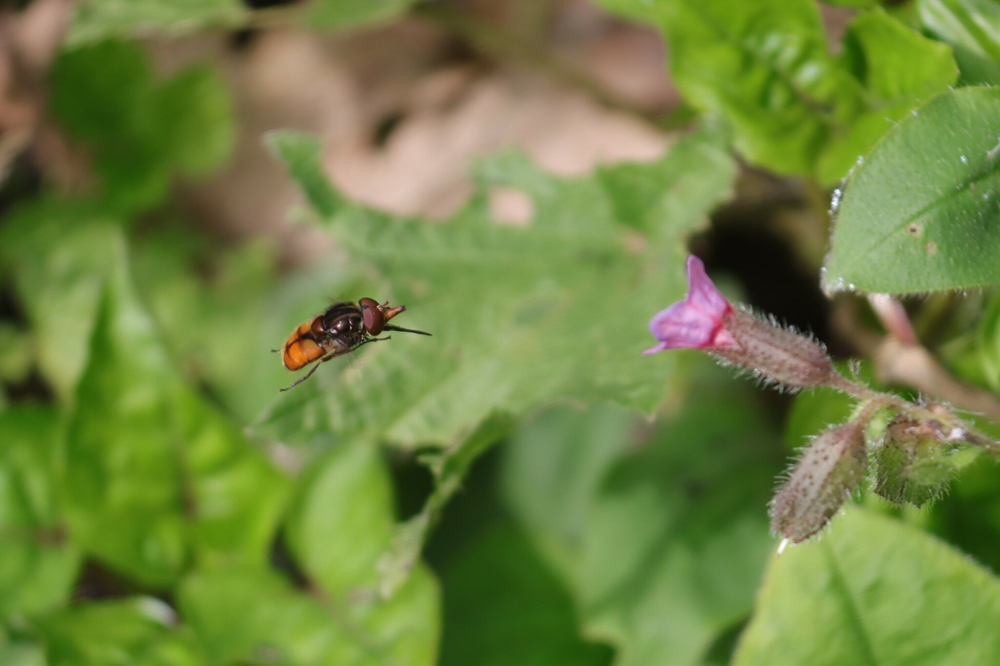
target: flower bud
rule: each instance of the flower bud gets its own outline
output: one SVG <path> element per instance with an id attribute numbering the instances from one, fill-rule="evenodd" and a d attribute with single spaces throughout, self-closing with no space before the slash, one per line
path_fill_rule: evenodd
<path id="1" fill-rule="evenodd" d="M 818 436 L 805 451 L 784 485 L 771 502 L 770 509 L 772 531 L 796 543 L 804 540 L 819 531 L 839 509 L 845 500 L 858 485 L 866 470 L 867 454 L 864 433 L 867 418 L 860 418 L 847 424 L 830 429 Z"/>
<path id="2" fill-rule="evenodd" d="M 940 422 L 920 422 L 900 414 L 887 426 L 882 443 L 874 454 L 877 467 L 875 493 L 896 504 L 909 503 L 918 507 L 937 498 L 945 492 L 951 479 L 954 469 L 947 456 L 945 445 L 941 440 L 943 432 Z"/>
<path id="3" fill-rule="evenodd" d="M 684 348 L 700 349 L 789 387 L 806 388 L 828 384 L 837 374 L 822 344 L 806 336 L 733 308 L 708 277 L 700 258 L 689 256 L 687 266 L 689 289 L 687 297 L 655 315 L 650 323 L 650 330 L 660 343 L 644 353 L 650 354 L 669 349 Z"/>

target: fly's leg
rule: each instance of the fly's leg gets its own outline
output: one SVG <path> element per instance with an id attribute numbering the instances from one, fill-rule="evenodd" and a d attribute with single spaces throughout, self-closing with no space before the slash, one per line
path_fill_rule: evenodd
<path id="1" fill-rule="evenodd" d="M 279 389 L 279 393 L 287 391 L 301 383 L 310 377 L 318 368 L 320 364 L 355 350 L 368 343 L 372 342 L 389 340 L 392 336 L 387 336 L 382 338 L 370 337 L 346 351 L 342 351 L 337 353 L 332 353 L 320 359 L 310 370 L 306 375 L 298 379 L 292 384 L 282 389 Z"/>
<path id="2" fill-rule="evenodd" d="M 321 363 L 316 363 L 310 370 L 306 375 L 298 379 L 293 383 L 287 387 L 280 389 L 279 388 L 279 392 L 283 392 L 287 391 L 301 383 L 307 379 L 316 371 L 320 364 Z M 324 362 L 335 356 L 329 356 L 323 359 L 319 362 Z"/>
<path id="3" fill-rule="evenodd" d="M 383 338 L 373 337 L 369 337 L 354 347 L 353 346 L 352 351 L 357 349 L 366 344 L 379 341 L 383 341 L 390 340 L 392 336 L 381 337 Z"/>

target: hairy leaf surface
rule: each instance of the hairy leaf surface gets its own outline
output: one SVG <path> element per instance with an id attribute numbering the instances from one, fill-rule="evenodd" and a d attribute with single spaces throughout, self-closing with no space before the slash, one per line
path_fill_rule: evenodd
<path id="1" fill-rule="evenodd" d="M 909 293 L 974 287 L 1000 283 L 1000 223 L 1000 91 L 988 88 L 967 88 L 940 94 L 894 128 L 847 180 L 837 216 L 832 249 L 825 266 L 824 287 L 828 292 L 854 289 L 871 292 Z"/>
<path id="2" fill-rule="evenodd" d="M 681 269 L 684 236 L 728 190 L 735 167 L 714 137 L 701 134 L 682 140 L 690 161 L 663 159 L 673 170 L 702 169 L 705 180 L 701 194 L 691 197 L 661 172 L 665 186 L 658 204 L 671 210 L 670 219 L 660 219 L 646 236 L 638 235 L 630 226 L 647 224 L 640 209 L 625 221 L 617 216 L 636 179 L 617 177 L 612 169 L 596 177 L 565 180 L 548 175 L 515 154 L 501 155 L 478 165 L 479 192 L 470 204 L 444 225 L 394 217 L 351 205 L 321 222 L 353 256 L 372 263 L 391 286 L 391 292 L 369 295 L 411 307 L 398 324 L 432 332 L 432 339 L 395 333 L 392 341 L 361 350 L 359 359 L 322 368 L 313 379 L 278 399 L 259 424 L 263 433 L 283 439 L 303 441 L 323 432 L 344 436 L 376 432 L 399 445 L 446 444 L 470 433 L 487 414 L 499 410 L 515 416 L 552 400 L 609 400 L 647 410 L 654 409 L 668 390 L 670 358 L 645 359 L 641 353 L 651 342 L 646 326 L 650 315 L 684 293 Z M 303 137 L 283 132 L 270 139 L 320 214 L 331 211 L 329 191 L 316 182 L 315 151 L 303 150 Z M 536 218 L 525 228 L 492 221 L 485 192 L 498 185 L 523 190 L 533 201 Z"/>

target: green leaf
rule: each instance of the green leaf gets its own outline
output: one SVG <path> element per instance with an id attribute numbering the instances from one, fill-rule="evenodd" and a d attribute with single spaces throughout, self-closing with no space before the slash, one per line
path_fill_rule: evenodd
<path id="1" fill-rule="evenodd" d="M 840 180 L 859 156 L 864 155 L 889 128 L 921 101 L 955 82 L 958 70 L 949 47 L 921 36 L 878 8 L 859 15 L 850 26 L 841 58 L 831 56 L 816 4 L 810 0 L 769 0 L 765 2 L 735 3 L 725 0 L 692 3 L 681 0 L 600 0 L 609 9 L 658 24 L 670 45 L 672 74 L 687 102 L 702 112 L 722 114 L 733 126 L 735 147 L 751 162 L 779 172 L 816 176 L 824 183 Z M 877 2 L 862 0 L 843 4 L 871 7 Z"/>
<path id="2" fill-rule="evenodd" d="M 781 463 L 774 435 L 745 396 L 714 394 L 711 399 L 693 399 L 645 448 L 620 459 L 607 473 L 589 505 L 576 583 L 586 635 L 609 641 L 619 649 L 619 665 L 669 664 L 702 664 L 717 639 L 739 625 L 749 613 L 764 564 L 774 545 L 768 534 L 765 506 Z"/>
<path id="3" fill-rule="evenodd" d="M 185 629 L 172 629 L 176 617 L 172 609 L 158 599 L 143 597 L 124 600 L 94 603 L 73 607 L 54 613 L 39 620 L 38 627 L 45 641 L 48 666 L 198 666 L 204 662 L 190 632 Z"/>
<path id="4" fill-rule="evenodd" d="M 346 607 L 319 599 L 296 590 L 272 571 L 228 569 L 198 574 L 186 580 L 180 588 L 180 608 L 198 636 L 210 663 L 228 663 L 240 661 L 323 666 L 329 664 L 360 666 L 392 664 L 402 666 L 429 666 L 435 663 L 438 630 L 438 605 L 436 584 L 426 569 L 420 567 L 392 600 L 384 602 L 363 600 Z"/>
<path id="5" fill-rule="evenodd" d="M 989 303 L 976 330 L 975 342 L 976 354 L 976 366 L 991 389 L 996 393 L 1000 393 L 1000 294 L 995 294 Z"/>
<path id="6" fill-rule="evenodd" d="M 668 388 L 670 357 L 651 359 L 640 354 L 652 342 L 646 326 L 650 316 L 683 294 L 681 231 L 642 245 L 630 241 L 635 235 L 616 216 L 608 189 L 593 177 L 565 181 L 544 173 L 519 156 L 508 154 L 484 162 L 477 170 L 481 192 L 452 221 L 442 224 L 395 218 L 358 207 L 350 207 L 324 223 L 350 253 L 375 265 L 392 286 L 392 300 L 410 306 L 401 325 L 431 332 L 432 338 L 395 334 L 391 343 L 372 346 L 355 355 L 355 362 L 332 362 L 307 383 L 279 398 L 258 424 L 262 434 L 284 441 L 306 441 L 331 432 L 344 437 L 374 432 L 394 443 L 409 446 L 453 443 L 468 435 L 489 413 L 502 412 L 515 416 L 555 399 L 614 401 L 651 411 L 663 398 Z M 497 224 L 490 218 L 484 190 L 501 186 L 518 188 L 532 198 L 537 216 L 528 228 Z M 674 212 L 685 225 L 707 213 L 710 197 L 700 196 Z M 726 173 L 732 173 L 732 163 L 707 149 L 702 154 Z M 320 173 L 318 164 L 306 168 L 296 159 L 292 175 Z M 716 192 L 717 199 L 729 191 L 726 182 Z M 310 193 L 316 184 L 307 178 L 303 188 Z"/>
<path id="7" fill-rule="evenodd" d="M 717 122 L 678 140 L 660 160 L 647 163 L 622 163 L 598 168 L 595 175 L 606 191 L 618 221 L 653 237 L 677 237 L 696 230 L 706 222 L 704 213 L 715 207 L 720 199 L 729 195 L 736 173 L 736 168 Z"/>
<path id="8" fill-rule="evenodd" d="M 887 131 L 908 115 L 919 102 L 948 89 L 957 79 L 958 69 L 949 46 L 922 36 L 879 9 L 858 15 L 850 24 L 844 40 L 843 62 L 865 87 L 868 109 L 852 122 L 847 132 L 835 137 L 826 148 L 819 162 L 819 179 L 824 182 L 836 182 L 846 175 L 859 156 L 865 155 Z"/>
<path id="9" fill-rule="evenodd" d="M 102 195 L 107 203 L 124 212 L 140 211 L 165 201 L 172 178 L 176 172 L 192 175 L 203 175 L 220 166 L 231 151 L 235 138 L 235 127 L 229 93 L 220 77 L 205 67 L 191 68 L 164 82 L 154 82 L 147 56 L 137 45 L 123 41 L 107 40 L 60 53 L 50 72 L 51 93 L 50 110 L 68 132 L 91 148 L 95 168 L 103 183 Z"/>
<path id="10" fill-rule="evenodd" d="M 7 666 L 47 666 L 44 649 L 39 643 L 16 641 L 8 642 L 0 638 L 0 662 Z"/>
<path id="11" fill-rule="evenodd" d="M 50 74 L 51 94 L 48 108 L 68 132 L 83 140 L 108 143 L 139 130 L 135 110 L 143 105 L 150 91 L 152 72 L 147 57 L 138 46 L 124 41 L 108 40 L 100 43 L 60 53 L 53 64 Z"/>
<path id="12" fill-rule="evenodd" d="M 69 133 L 93 149 L 94 167 L 101 179 L 108 199 L 125 210 L 141 209 L 161 202 L 166 197 L 170 177 L 163 161 L 156 153 L 155 140 L 148 134 L 158 129 L 145 127 L 153 90 L 151 68 L 145 53 L 136 45 L 121 41 L 105 41 L 58 54 L 50 73 L 50 110 L 55 118 Z"/>
<path id="13" fill-rule="evenodd" d="M 383 596 L 391 596 L 416 564 L 432 528 L 449 500 L 458 492 L 472 465 L 480 456 L 497 442 L 504 438 L 514 425 L 513 420 L 504 414 L 493 414 L 482 422 L 475 432 L 458 445 L 446 451 L 429 452 L 422 457 L 422 461 L 429 466 L 434 478 L 434 488 L 421 509 L 417 514 L 396 528 L 391 551 L 385 555 L 379 566 L 382 573 L 381 587 Z"/>
<path id="14" fill-rule="evenodd" d="M 957 69 L 949 46 L 923 37 L 879 8 L 859 15 L 852 20 L 845 37 L 843 58 L 848 68 L 879 101 L 888 102 L 905 99 L 921 99 L 929 97 L 953 84 L 957 77 Z"/>
<path id="15" fill-rule="evenodd" d="M 528 537 L 519 530 L 503 525 L 490 529 L 442 569 L 445 611 L 441 661 L 442 666 L 506 666 L 511 664 L 557 666 L 602 666 L 609 663 L 609 650 L 601 646 L 585 643 L 580 638 L 571 597 L 533 549 Z"/>
<path id="16" fill-rule="evenodd" d="M 79 3 L 74 5 L 68 40 L 72 44 L 97 41 L 109 37 L 128 37 L 157 32 L 171 33 L 177 35 L 211 27 L 240 27 L 247 21 L 250 13 L 241 0 L 100 0 L 96 2 Z"/>
<path id="17" fill-rule="evenodd" d="M 229 424 L 182 387 L 157 340 L 151 322 L 136 301 L 127 279 L 121 247 L 117 248 L 117 272 L 107 289 L 102 317 L 94 335 L 91 363 L 79 386 L 77 410 L 68 435 L 66 492 L 75 536 L 92 554 L 148 584 L 165 585 L 174 580 L 186 566 L 189 546 L 199 562 L 223 561 L 263 565 L 286 492 L 286 480 Z"/>
<path id="18" fill-rule="evenodd" d="M 56 467 L 59 454 L 60 420 L 52 409 L 37 407 L 14 407 L 0 413 L 0 539 L 3 543 L 0 553 L 0 618 L 8 619 L 15 615 L 37 613 L 55 606 L 68 598 L 80 567 L 79 550 L 68 540 L 58 501 L 59 486 Z"/>
<path id="19" fill-rule="evenodd" d="M 310 9 L 306 16 L 306 24 L 313 28 L 335 28 L 367 24 L 388 20 L 406 11 L 417 0 L 317 0 Z"/>
<path id="20" fill-rule="evenodd" d="M 232 423 L 190 390 L 182 389 L 173 394 L 173 422 L 165 425 L 174 429 L 174 436 L 183 442 L 180 476 L 176 481 L 184 491 L 184 514 L 188 524 L 188 534 L 196 564 L 202 566 L 244 564 L 263 567 L 268 561 L 275 530 L 283 514 L 289 493 L 289 482 Z"/>
<path id="21" fill-rule="evenodd" d="M 232 151 L 237 136 L 231 97 L 221 76 L 212 67 L 196 66 L 183 71 L 155 88 L 150 95 L 148 124 L 150 137 L 157 142 L 157 151 L 181 173 L 193 176 L 206 175 L 221 167 Z"/>
<path id="22" fill-rule="evenodd" d="M 303 191 L 309 204 L 321 217 L 328 218 L 338 213 L 344 204 L 341 197 L 330 184 L 322 165 L 320 144 L 311 135 L 290 131 L 273 131 L 265 136 L 265 144 L 276 158 L 283 162 L 289 171 L 289 175 Z"/>
<path id="23" fill-rule="evenodd" d="M 817 5 L 811 0 L 771 0 L 735 3 L 728 0 L 689 2 L 682 0 L 600 0 L 600 5 L 657 23 L 668 39 L 671 55 L 671 74 L 688 103 L 704 112 L 722 112 L 735 128 L 735 146 L 749 161 L 782 173 L 813 174 L 816 161 L 832 130 L 844 128 L 864 106 L 860 84 L 844 71 L 829 52 Z"/>
<path id="24" fill-rule="evenodd" d="M 0 382 L 16 384 L 25 381 L 32 369 L 34 362 L 34 347 L 32 338 L 28 333 L 11 324 L 0 322 Z"/>
<path id="25" fill-rule="evenodd" d="M 267 242 L 252 242 L 223 250 L 191 235 L 188 222 L 147 230 L 131 244 L 136 284 L 161 333 L 173 359 L 190 384 L 207 386 L 239 423 L 250 423 L 275 396 L 277 386 L 285 386 L 292 382 L 278 355 L 268 355 L 267 350 L 280 346 L 292 327 L 287 322 L 304 320 L 315 315 L 326 293 L 359 293 L 358 280 L 344 262 L 334 258 L 308 270 L 278 275 L 275 248 Z M 219 331 L 241 331 L 237 334 L 220 335 Z"/>
<path id="26" fill-rule="evenodd" d="M 946 43 L 952 46 L 962 74 L 962 79 L 966 84 L 977 85 L 1000 83 L 1000 6 L 991 0 L 916 0 L 916 5 L 921 23 L 927 30 Z"/>
<path id="27" fill-rule="evenodd" d="M 940 94 L 893 129 L 848 179 L 839 208 L 831 252 L 824 271 L 824 289 L 829 293 L 846 289 L 890 293 L 906 293 L 975 287 L 1000 282 L 1000 263 L 994 261 L 1000 249 L 998 158 L 1000 154 L 1000 117 L 995 113 L 1000 91 L 986 88 L 969 88 Z"/>
<path id="28" fill-rule="evenodd" d="M 312 581 L 334 600 L 341 600 L 360 588 L 376 589 L 378 581 L 377 561 L 390 547 L 394 522 L 394 501 L 390 477 L 377 446 L 366 441 L 337 446 L 321 460 L 313 463 L 299 485 L 303 489 L 290 511 L 286 525 L 288 544 L 297 561 Z"/>
<path id="29" fill-rule="evenodd" d="M 854 509 L 835 522 L 828 537 L 791 548 L 772 562 L 752 620 L 743 637 L 735 661 L 736 666 L 783 665 L 897 664 L 939 666 L 997 663 L 1000 640 L 995 628 L 1000 618 L 1000 581 L 962 555 L 927 535 L 891 519 Z"/>
<path id="30" fill-rule="evenodd" d="M 51 377 L 77 409 L 69 427 L 62 491 L 67 501 L 67 518 L 75 539 L 87 552 L 149 584 L 166 585 L 180 574 L 191 556 L 200 564 L 219 560 L 264 564 L 288 483 L 236 429 L 181 384 L 148 317 L 132 291 L 120 228 L 110 219 L 89 215 L 85 205 L 74 216 L 72 204 L 47 202 L 19 214 L 5 227 L 2 245 L 14 270 L 14 280 L 38 337 L 43 369 L 51 366 Z M 67 320 L 72 322 L 73 335 L 66 335 Z M 86 363 L 86 370 L 77 387 L 77 377 Z"/>
<path id="31" fill-rule="evenodd" d="M 578 551 L 577 544 L 582 540 L 587 516 L 601 479 L 617 458 L 625 454 L 631 442 L 630 432 L 640 424 L 637 413 L 611 405 L 595 405 L 584 411 L 568 406 L 555 407 L 541 413 L 518 429 L 504 447 L 501 485 L 505 502 L 543 548 L 543 552 L 561 570 L 573 571 L 573 561 Z"/>
<path id="32" fill-rule="evenodd" d="M 107 254 L 116 236 L 109 218 L 102 212 L 85 202 L 78 202 L 45 199 L 18 209 L 7 216 L 4 227 L 0 231 L 0 257 L 10 268 L 17 293 L 32 326 L 40 371 L 63 402 L 69 402 L 88 359 L 90 340 L 96 321 L 103 283 L 109 272 Z M 66 322 L 72 322 L 73 335 L 66 335 Z"/>

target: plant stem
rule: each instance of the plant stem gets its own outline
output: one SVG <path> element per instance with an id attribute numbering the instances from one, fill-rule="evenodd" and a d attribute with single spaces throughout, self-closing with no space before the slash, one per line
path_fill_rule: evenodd
<path id="1" fill-rule="evenodd" d="M 867 403 L 866 411 L 869 416 L 879 409 L 887 408 L 925 423 L 937 422 L 943 425 L 944 441 L 958 442 L 963 441 L 974 445 L 1000 459 L 1000 443 L 957 417 L 946 407 L 938 402 L 926 408 L 890 393 L 881 392 L 837 374 L 830 382 L 830 386 Z"/>

